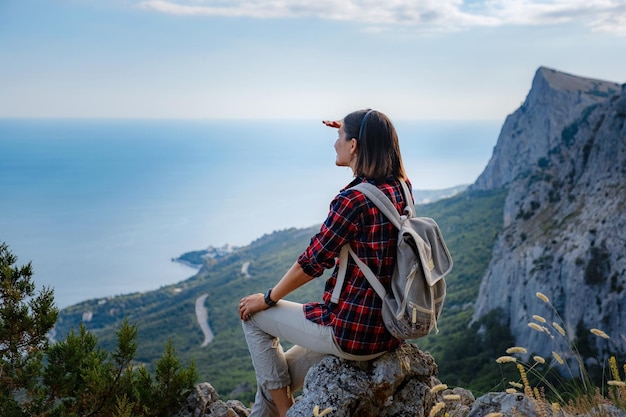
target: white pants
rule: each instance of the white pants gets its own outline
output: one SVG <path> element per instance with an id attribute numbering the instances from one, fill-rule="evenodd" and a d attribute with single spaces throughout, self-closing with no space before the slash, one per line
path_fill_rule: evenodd
<path id="1" fill-rule="evenodd" d="M 347 360 L 361 361 L 374 359 L 384 353 L 362 356 L 353 355 L 343 352 L 336 343 L 332 327 L 320 325 L 305 318 L 302 304 L 281 300 L 275 306 L 255 314 L 247 321 L 243 321 L 242 325 L 255 370 L 258 386 L 254 405 L 250 417 L 269 417 L 278 415 L 268 391 L 289 386 L 292 393 L 301 388 L 308 369 L 327 355 L 334 355 Z M 289 341 L 295 345 L 285 353 L 278 339 Z"/>

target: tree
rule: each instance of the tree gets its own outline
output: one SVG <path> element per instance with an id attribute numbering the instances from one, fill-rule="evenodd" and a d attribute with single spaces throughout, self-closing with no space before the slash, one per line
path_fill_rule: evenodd
<path id="1" fill-rule="evenodd" d="M 193 362 L 188 368 L 181 368 L 171 340 L 166 344 L 163 355 L 157 362 L 154 380 L 145 365 L 135 363 L 137 327 L 124 320 L 117 333 L 117 349 L 111 353 L 99 347 L 97 337 L 86 330 L 82 323 L 76 333 L 73 329 L 65 339 L 50 345 L 47 335 L 56 322 L 58 311 L 54 304 L 53 291 L 46 288 L 36 295 L 31 263 L 21 267 L 14 266 L 17 259 L 8 249 L 8 245 L 1 243 L 0 251 L 0 417 L 70 417 L 79 416 L 90 417 L 167 416 L 176 410 L 193 388 L 198 376 Z"/>
<path id="2" fill-rule="evenodd" d="M 32 263 L 20 267 L 14 266 L 17 260 L 5 243 L 0 243 L 0 416 L 21 416 L 21 407 L 16 398 L 27 400 L 37 385 L 41 371 L 43 356 L 48 346 L 48 332 L 53 328 L 59 311 L 54 304 L 53 290 L 44 287 L 37 295 L 32 278 Z"/>
<path id="3" fill-rule="evenodd" d="M 162 417 L 171 415 L 179 408 L 184 396 L 189 393 L 198 376 L 193 362 L 187 369 L 182 369 L 176 356 L 174 347 L 170 339 L 166 345 L 162 356 L 156 363 L 155 377 L 154 382 L 145 367 L 140 368 L 137 373 L 134 381 L 137 395 L 137 404 L 143 404 L 143 413 L 147 416 Z"/>

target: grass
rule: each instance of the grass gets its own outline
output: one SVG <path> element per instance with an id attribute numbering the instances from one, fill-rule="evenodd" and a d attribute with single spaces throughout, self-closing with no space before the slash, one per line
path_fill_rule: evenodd
<path id="1" fill-rule="evenodd" d="M 546 295 L 539 292 L 535 295 L 551 307 L 559 321 L 550 323 L 541 316 L 533 315 L 533 321 L 528 323 L 529 327 L 556 341 L 560 338 L 561 346 L 569 345 L 569 352 L 556 350 L 552 351 L 551 358 L 545 358 L 538 355 L 530 356 L 525 347 L 515 346 L 507 349 L 504 355 L 497 358 L 496 362 L 505 367 L 513 363 L 517 370 L 518 380 L 509 382 L 509 386 L 505 391 L 509 393 L 523 392 L 532 402 L 539 417 L 548 417 L 557 416 L 561 410 L 573 414 L 589 413 L 599 416 L 611 414 L 604 408 L 608 405 L 612 405 L 626 412 L 626 382 L 622 379 L 626 372 L 626 364 L 623 363 L 621 373 L 616 356 L 612 355 L 605 361 L 600 361 L 603 370 L 601 379 L 594 378 L 588 370 L 575 342 L 571 342 L 566 331 L 562 319 Z M 593 328 L 589 332 L 594 336 L 610 342 L 612 338 L 601 329 Z"/>

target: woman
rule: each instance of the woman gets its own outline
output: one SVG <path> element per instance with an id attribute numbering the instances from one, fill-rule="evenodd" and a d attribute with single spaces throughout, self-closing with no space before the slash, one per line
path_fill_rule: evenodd
<path id="1" fill-rule="evenodd" d="M 338 128 L 338 137 L 335 143 L 336 165 L 350 167 L 356 178 L 332 200 L 329 214 L 318 233 L 312 238 L 309 246 L 276 285 L 265 293 L 252 294 L 240 300 L 239 312 L 258 381 L 258 389 L 251 416 L 284 416 L 293 402 L 291 393 L 301 387 L 308 369 L 328 354 L 355 361 L 371 360 L 400 346 L 403 341 L 393 337 L 385 328 L 382 318 L 382 302 L 352 259 L 348 260 L 345 282 L 337 305 L 330 301 L 337 275 L 336 261 L 343 245 L 349 244 L 356 253 L 377 275 L 388 292 L 396 254 L 397 230 L 361 192 L 348 189 L 361 182 L 373 183 L 388 196 L 401 213 L 406 205 L 400 180 L 407 181 L 395 128 L 385 114 L 372 110 L 359 110 L 348 115 L 341 121 L 324 121 L 327 126 Z M 326 283 L 322 302 L 301 304 L 283 300 L 285 296 L 334 266 L 334 272 Z M 296 345 L 284 353 L 278 338 L 288 341 Z"/>

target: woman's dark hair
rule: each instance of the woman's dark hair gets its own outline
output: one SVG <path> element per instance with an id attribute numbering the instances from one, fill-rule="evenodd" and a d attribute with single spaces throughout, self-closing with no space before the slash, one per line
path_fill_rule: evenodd
<path id="1" fill-rule="evenodd" d="M 352 112 L 343 119 L 344 130 L 348 139 L 356 138 L 358 143 L 355 167 L 355 175 L 378 180 L 383 180 L 390 176 L 400 179 L 407 179 L 401 156 L 398 138 L 395 128 L 387 116 L 380 112 L 369 109 Z"/>

